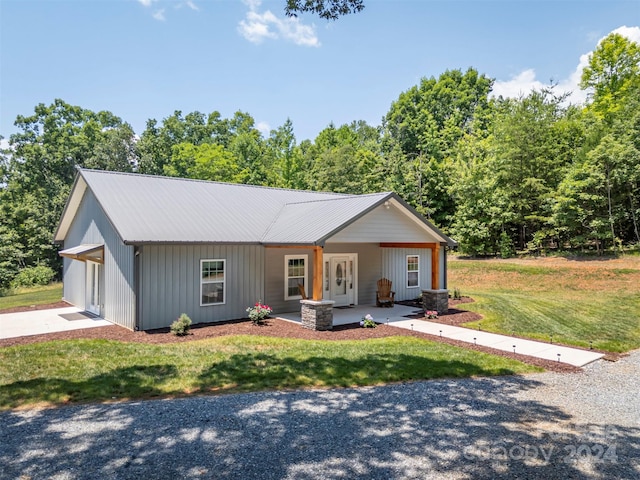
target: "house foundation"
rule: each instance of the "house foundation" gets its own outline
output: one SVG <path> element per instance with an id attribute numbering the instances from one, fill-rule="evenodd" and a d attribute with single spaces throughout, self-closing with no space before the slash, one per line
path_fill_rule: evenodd
<path id="1" fill-rule="evenodd" d="M 448 301 L 449 295 L 447 289 L 431 289 L 427 290 L 422 290 L 422 303 L 425 311 L 429 310 L 438 312 L 438 314 L 444 314 L 448 312 Z"/>
<path id="2" fill-rule="evenodd" d="M 322 300 L 318 301 L 312 300 L 301 300 L 301 320 L 303 328 L 320 331 L 332 330 L 333 326 L 333 306 L 335 302 L 330 300 Z"/>

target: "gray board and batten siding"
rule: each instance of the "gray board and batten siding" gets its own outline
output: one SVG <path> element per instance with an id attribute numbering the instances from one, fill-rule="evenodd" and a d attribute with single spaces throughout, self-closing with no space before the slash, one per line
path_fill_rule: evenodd
<path id="1" fill-rule="evenodd" d="M 100 286 L 101 316 L 117 324 L 133 330 L 135 326 L 134 247 L 129 245 L 125 245 L 116 232 L 90 189 L 86 189 L 79 204 L 78 209 L 64 239 L 64 247 L 85 244 L 104 244 L 104 264 L 101 270 Z M 86 262 L 63 258 L 63 300 L 82 308 L 86 307 Z"/>
<path id="2" fill-rule="evenodd" d="M 259 245 L 142 245 L 140 249 L 140 329 L 147 330 L 165 327 L 169 325 L 183 313 L 187 313 L 194 323 L 202 323 L 247 318 L 246 308 L 264 297 L 264 247 Z M 202 260 L 225 260 L 224 304 L 201 305 L 201 277 L 200 266 Z"/>

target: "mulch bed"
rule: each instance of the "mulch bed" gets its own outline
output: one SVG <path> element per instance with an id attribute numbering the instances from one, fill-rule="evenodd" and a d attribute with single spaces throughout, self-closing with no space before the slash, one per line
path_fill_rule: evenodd
<path id="1" fill-rule="evenodd" d="M 506 352 L 455 340 L 379 324 L 377 328 L 362 328 L 357 324 L 338 326 L 331 331 L 318 332 L 306 329 L 295 323 L 277 319 L 268 319 L 265 325 L 257 326 L 247 319 L 226 322 L 194 325 L 187 336 L 179 337 L 171 334 L 168 328 L 134 332 L 117 325 L 5 339 L 0 339 L 0 347 L 6 347 L 55 340 L 86 339 L 105 339 L 126 342 L 135 342 L 155 344 L 181 343 L 230 335 L 255 335 L 312 340 L 329 340 L 333 341 L 354 340 L 362 340 L 395 336 L 410 336 L 424 339 L 514 359 L 555 372 L 578 372 L 582 369 L 567 364 Z M 479 314 L 455 308 L 457 305 L 473 302 L 470 298 L 464 296 L 462 300 L 451 300 L 449 313 L 439 316 L 438 321 L 452 325 L 457 325 L 482 318 Z M 58 307 L 68 307 L 67 303 L 62 302 Z M 45 308 L 56 308 L 50 305 Z"/>

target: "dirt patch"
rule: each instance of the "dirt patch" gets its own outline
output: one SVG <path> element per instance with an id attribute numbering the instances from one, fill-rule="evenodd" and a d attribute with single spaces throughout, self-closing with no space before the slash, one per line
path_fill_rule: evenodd
<path id="1" fill-rule="evenodd" d="M 408 330 L 386 325 L 380 325 L 376 328 L 362 328 L 357 324 L 338 326 L 331 331 L 319 332 L 305 329 L 296 323 L 273 318 L 267 320 L 265 325 L 257 326 L 247 319 L 226 322 L 194 325 L 189 336 L 179 337 L 171 334 L 168 328 L 155 330 L 134 332 L 117 325 L 5 339 L 0 340 L 0 347 L 4 347 L 56 340 L 87 339 L 105 339 L 126 342 L 135 342 L 153 344 L 173 344 L 231 335 L 253 335 L 310 340 L 327 340 L 331 341 L 362 340 L 395 336 L 410 336 L 510 358 L 541 367 L 551 371 L 566 372 L 577 372 L 582 370 L 569 365 L 506 352 L 455 340 Z M 438 319 L 452 325 L 457 325 L 480 318 L 479 314 L 451 307 L 449 313 Z M 452 301 L 450 307 L 472 301 Z"/>

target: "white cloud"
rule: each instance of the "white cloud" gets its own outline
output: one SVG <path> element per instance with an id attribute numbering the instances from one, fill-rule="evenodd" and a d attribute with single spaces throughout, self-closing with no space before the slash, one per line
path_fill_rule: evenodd
<path id="1" fill-rule="evenodd" d="M 265 137 L 269 136 L 269 135 L 271 131 L 271 127 L 268 122 L 263 121 L 261 121 L 256 124 L 256 129 L 260 131 Z"/>
<path id="2" fill-rule="evenodd" d="M 514 76 L 510 80 L 504 81 L 495 81 L 492 94 L 496 96 L 515 98 L 525 95 L 532 90 L 536 89 L 537 90 L 544 87 L 542 83 L 536 79 L 535 69 L 528 69 Z"/>
<path id="3" fill-rule="evenodd" d="M 522 95 L 526 95 L 534 89 L 539 90 L 550 84 L 541 82 L 536 79 L 536 74 L 534 69 L 527 69 L 505 81 L 501 80 L 496 80 L 494 84 L 492 95 L 497 96 L 516 98 Z M 566 78 L 558 81 L 555 90 L 558 94 L 567 93 L 571 93 L 568 99 L 573 104 L 586 102 L 588 92 L 580 89 L 579 85 L 583 70 L 588 64 L 591 51 L 580 56 L 579 62 L 574 71 Z M 617 33 L 637 43 L 640 43 L 640 27 L 632 27 L 622 26 L 609 33 Z M 596 45 L 609 35 L 599 38 Z"/>
<path id="4" fill-rule="evenodd" d="M 156 11 L 152 14 L 152 16 L 153 18 L 159 21 L 165 21 L 166 19 L 165 14 L 164 16 L 165 9 L 160 9 Z"/>
<path id="5" fill-rule="evenodd" d="M 320 43 L 314 25 L 306 25 L 300 22 L 299 18 L 280 18 L 275 15 L 269 10 L 262 13 L 257 11 L 261 4 L 261 0 L 242 0 L 249 8 L 245 18 L 238 23 L 238 31 L 244 38 L 253 43 L 258 44 L 262 43 L 266 39 L 283 39 L 292 42 L 297 45 L 319 47 Z"/>
<path id="6" fill-rule="evenodd" d="M 5 150 L 10 148 L 9 142 L 8 139 L 4 138 L 0 139 L 0 149 Z"/>
<path id="7" fill-rule="evenodd" d="M 178 3 L 167 0 L 137 0 L 141 5 L 147 8 L 151 8 L 155 4 L 159 7 L 161 4 L 165 7 L 172 4 L 175 9 L 179 9 L 185 6 L 194 11 L 199 11 L 199 8 L 196 4 L 194 0 L 182 0 Z M 166 8 L 161 8 L 156 8 L 151 15 L 155 20 L 162 21 L 166 21 Z"/>

